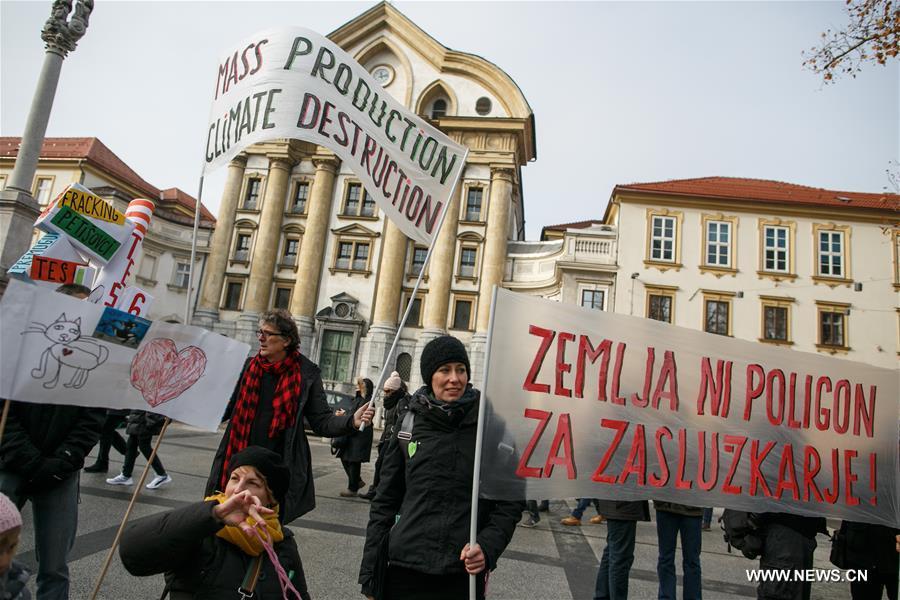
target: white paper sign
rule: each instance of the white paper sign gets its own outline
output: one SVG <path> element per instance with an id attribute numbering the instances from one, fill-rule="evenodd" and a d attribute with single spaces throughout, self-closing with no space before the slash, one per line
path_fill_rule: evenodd
<path id="1" fill-rule="evenodd" d="M 512 469 L 499 467 L 501 461 L 485 461 L 481 467 L 482 492 L 486 497 L 523 496 L 528 498 L 589 497 L 624 500 L 656 499 L 697 506 L 723 506 L 756 512 L 788 512 L 897 526 L 900 522 L 898 468 L 898 371 L 696 331 L 650 320 L 578 307 L 499 290 L 494 311 L 487 370 L 486 395 L 491 408 L 485 428 L 484 449 L 493 451 L 499 447 L 517 449 Z"/>
<path id="2" fill-rule="evenodd" d="M 139 409 L 154 412 L 212 432 L 216 430 L 249 351 L 248 345 L 197 327 L 158 322 L 153 322 L 137 350 L 91 337 L 106 307 L 11 280 L 0 305 L 0 397 L 27 402 L 61 404 L 118 409 Z"/>
<path id="3" fill-rule="evenodd" d="M 297 27 L 266 29 L 234 46 L 220 61 L 207 135 L 204 172 L 224 165 L 248 145 L 276 138 L 295 138 L 330 148 L 353 170 L 381 208 L 408 237 L 429 246 L 437 233 L 453 189 L 464 167 L 468 151 L 388 95 L 364 68 L 333 42 L 311 30 Z"/>

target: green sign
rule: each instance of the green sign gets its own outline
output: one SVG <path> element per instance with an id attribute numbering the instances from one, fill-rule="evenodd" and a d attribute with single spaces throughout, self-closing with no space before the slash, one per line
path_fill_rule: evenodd
<path id="1" fill-rule="evenodd" d="M 50 222 L 72 238 L 105 260 L 109 260 L 118 250 L 121 244 L 111 236 L 69 207 L 65 206 L 60 208 L 52 218 Z"/>

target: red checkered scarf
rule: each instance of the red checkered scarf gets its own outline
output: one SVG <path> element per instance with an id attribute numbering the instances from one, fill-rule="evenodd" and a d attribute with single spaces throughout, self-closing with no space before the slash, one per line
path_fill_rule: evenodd
<path id="1" fill-rule="evenodd" d="M 300 352 L 291 352 L 281 361 L 277 363 L 268 362 L 257 355 L 250 362 L 242 377 L 239 396 L 230 421 L 230 434 L 221 475 L 221 489 L 224 490 L 227 482 L 228 466 L 231 456 L 247 447 L 260 396 L 261 379 L 264 372 L 273 374 L 278 377 L 273 399 L 273 419 L 269 425 L 268 436 L 272 439 L 294 423 L 301 390 Z"/>

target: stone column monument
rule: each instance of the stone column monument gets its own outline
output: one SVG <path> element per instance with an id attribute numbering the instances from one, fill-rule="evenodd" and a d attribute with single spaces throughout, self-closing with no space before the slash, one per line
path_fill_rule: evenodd
<path id="1" fill-rule="evenodd" d="M 71 0 L 54 0 L 50 16 L 41 32 L 41 37 L 45 44 L 46 54 L 26 123 L 13 172 L 6 188 L 0 192 L 0 291 L 5 290 L 8 279 L 5 271 L 29 248 L 34 222 L 41 210 L 31 193 L 32 184 L 46 131 L 63 61 L 68 53 L 75 50 L 77 42 L 84 36 L 94 4 L 94 0 L 77 0 L 73 13 Z"/>

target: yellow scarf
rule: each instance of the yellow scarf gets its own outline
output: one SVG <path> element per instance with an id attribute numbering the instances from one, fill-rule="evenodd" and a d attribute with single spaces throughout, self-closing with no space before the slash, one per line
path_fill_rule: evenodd
<path id="1" fill-rule="evenodd" d="M 232 525 L 226 525 L 215 535 L 239 547 L 244 553 L 255 557 L 260 555 L 265 550 L 261 542 L 254 534 L 247 535 L 240 527 Z M 272 544 L 282 541 L 284 537 L 278 517 L 278 504 L 272 506 L 274 513 L 263 516 L 268 538 Z M 219 493 L 205 498 L 205 502 L 212 500 L 223 504 L 226 499 L 225 493 Z M 248 516 L 246 522 L 254 527 L 256 522 L 253 518 Z M 266 534 L 260 533 L 261 537 L 266 538 Z"/>

